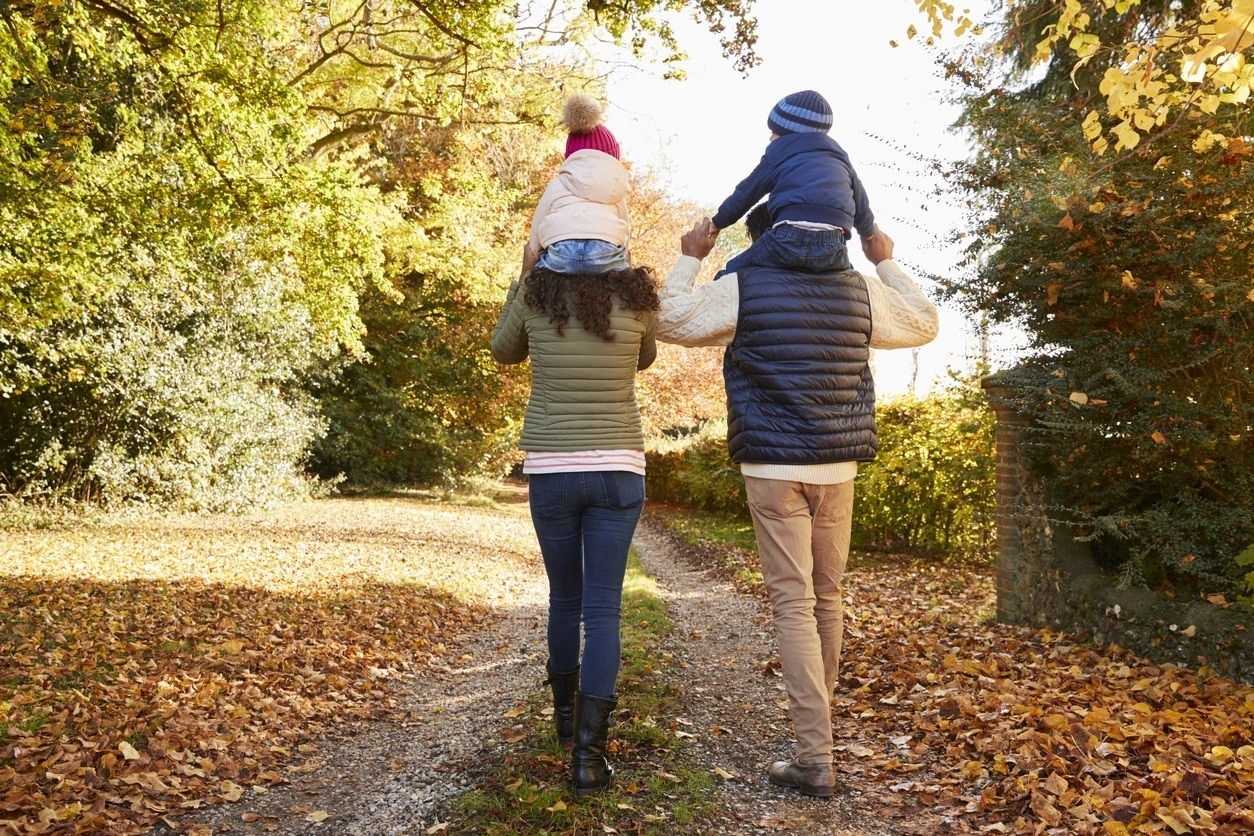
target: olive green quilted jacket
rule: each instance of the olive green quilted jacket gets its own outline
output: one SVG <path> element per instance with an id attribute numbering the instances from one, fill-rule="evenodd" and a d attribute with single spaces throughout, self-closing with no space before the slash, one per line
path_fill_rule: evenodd
<path id="1" fill-rule="evenodd" d="M 615 339 L 604 340 L 586 331 L 574 316 L 565 324 L 561 336 L 546 315 L 535 312 L 524 303 L 523 284 L 515 280 L 511 285 L 492 338 L 492 355 L 499 363 L 514 364 L 531 358 L 531 388 L 520 445 L 523 450 L 547 452 L 573 452 L 593 450 L 643 449 L 643 433 L 635 392 L 635 373 L 650 366 L 656 357 L 655 314 L 650 311 L 633 312 L 620 307 L 616 296 L 609 324 Z"/>

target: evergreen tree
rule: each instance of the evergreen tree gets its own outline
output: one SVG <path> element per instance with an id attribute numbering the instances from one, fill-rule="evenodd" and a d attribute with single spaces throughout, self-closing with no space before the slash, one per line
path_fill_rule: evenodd
<path id="1" fill-rule="evenodd" d="M 1095 145 L 1091 110 L 1121 52 L 1098 53 L 1078 68 L 1070 45 L 1056 41 L 1044 66 L 1025 60 L 1042 42 L 1038 22 L 1051 3 L 1010 3 L 999 36 L 1008 61 L 978 68 L 968 55 L 950 66 L 968 85 L 963 123 L 975 143 L 975 153 L 958 178 L 976 217 L 969 254 L 978 271 L 972 284 L 948 290 L 973 312 L 1022 324 L 1033 337 L 1034 354 L 999 378 L 1019 410 L 1035 420 L 1027 441 L 1051 488 L 1048 514 L 1131 580 L 1190 592 L 1239 589 L 1243 572 L 1234 559 L 1254 541 L 1254 299 L 1249 282 L 1254 224 L 1254 174 L 1249 145 L 1254 119 L 1249 107 L 1191 108 L 1172 126 L 1121 152 Z M 1140 3 L 1133 12 L 1095 14 L 1087 29 L 1104 44 L 1156 36 L 1196 14 L 1204 3 Z"/>

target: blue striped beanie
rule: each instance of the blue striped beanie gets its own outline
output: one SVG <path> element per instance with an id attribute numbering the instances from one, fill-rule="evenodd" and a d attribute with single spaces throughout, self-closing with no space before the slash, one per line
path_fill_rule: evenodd
<path id="1" fill-rule="evenodd" d="M 818 92 L 807 90 L 788 95 L 777 103 L 770 112 L 767 123 L 772 132 L 779 135 L 808 132 L 826 132 L 833 126 L 833 112 L 827 101 Z"/>

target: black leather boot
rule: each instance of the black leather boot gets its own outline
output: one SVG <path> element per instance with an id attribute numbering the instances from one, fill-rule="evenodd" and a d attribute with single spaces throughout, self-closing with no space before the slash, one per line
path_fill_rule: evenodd
<path id="1" fill-rule="evenodd" d="M 568 748 L 572 745 L 574 734 L 574 698 L 579 682 L 579 667 L 568 673 L 558 673 L 552 670 L 550 664 L 546 661 L 546 670 L 548 677 L 544 683 L 551 686 L 553 695 L 554 719 L 558 741 L 563 747 Z"/>
<path id="2" fill-rule="evenodd" d="M 575 794 L 582 796 L 597 792 L 612 782 L 614 772 L 606 758 L 606 744 L 612 712 L 618 701 L 614 698 L 604 698 L 577 692 L 574 697 L 574 747 L 572 753 L 571 773 Z"/>

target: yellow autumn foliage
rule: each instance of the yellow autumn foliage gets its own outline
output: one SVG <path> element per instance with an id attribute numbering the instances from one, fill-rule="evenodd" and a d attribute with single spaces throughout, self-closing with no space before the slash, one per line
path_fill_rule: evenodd
<path id="1" fill-rule="evenodd" d="M 1039 63 L 1053 60 L 1057 52 L 1070 53 L 1075 59 L 1072 76 L 1099 53 L 1120 54 L 1122 59 L 1106 70 L 1099 88 L 1105 100 L 1086 115 L 1082 130 L 1096 154 L 1105 153 L 1113 137 L 1115 151 L 1131 149 L 1175 117 L 1194 108 L 1213 115 L 1223 106 L 1244 106 L 1254 88 L 1254 65 L 1248 58 L 1254 43 L 1254 0 L 1205 0 L 1195 17 L 1187 17 L 1160 31 L 1147 33 L 1144 27 L 1127 27 L 1134 39 L 1123 43 L 1107 42 L 1089 28 L 1097 14 L 1134 15 L 1141 0 L 1055 0 L 1043 37 L 1036 43 L 1035 58 Z M 916 0 L 916 4 L 938 37 L 948 28 L 954 35 L 979 31 L 966 12 L 940 0 Z M 1026 4 L 1025 0 L 1009 0 L 1007 14 Z"/>

